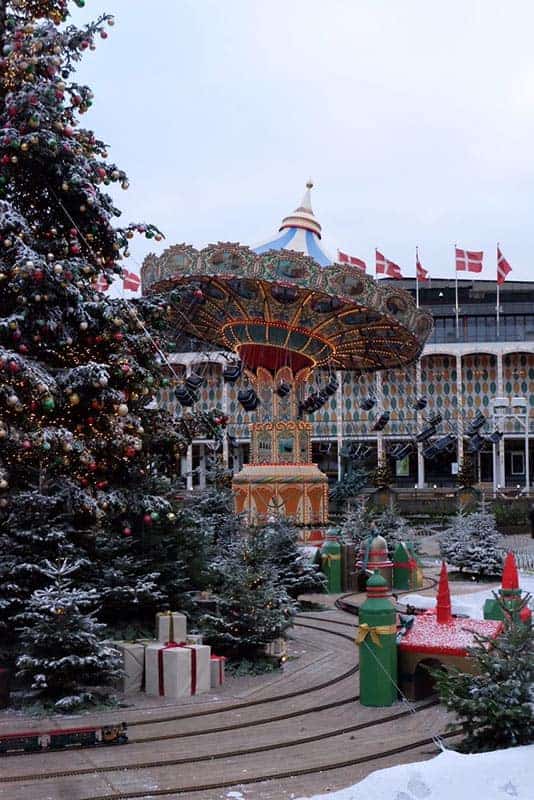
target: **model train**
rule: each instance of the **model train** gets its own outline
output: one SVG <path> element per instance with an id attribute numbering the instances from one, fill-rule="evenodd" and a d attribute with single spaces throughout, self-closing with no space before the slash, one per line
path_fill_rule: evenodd
<path id="1" fill-rule="evenodd" d="M 98 727 L 76 728 L 43 732 L 27 732 L 4 735 L 0 734 L 0 755 L 69 749 L 79 747 L 89 747 L 103 745 L 127 744 L 128 740 L 126 722 Z"/>

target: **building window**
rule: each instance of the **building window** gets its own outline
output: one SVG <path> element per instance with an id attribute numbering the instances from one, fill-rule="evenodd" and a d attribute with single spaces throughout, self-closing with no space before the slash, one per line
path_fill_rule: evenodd
<path id="1" fill-rule="evenodd" d="M 525 471 L 525 456 L 524 452 L 519 451 L 517 452 L 511 452 L 511 475 L 524 475 Z"/>

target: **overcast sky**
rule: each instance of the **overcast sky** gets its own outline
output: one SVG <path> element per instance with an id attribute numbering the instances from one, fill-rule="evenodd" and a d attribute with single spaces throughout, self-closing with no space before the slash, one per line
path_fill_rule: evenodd
<path id="1" fill-rule="evenodd" d="M 453 245 L 486 251 L 484 277 L 495 277 L 495 247 L 497 240 L 513 267 L 512 279 L 534 278 L 534 234 L 532 218 L 534 191 L 534 4 L 529 0 L 430 0 L 105 0 L 88 0 L 85 10 L 73 13 L 77 24 L 105 10 L 117 16 L 109 38 L 86 56 L 79 74 L 95 91 L 95 105 L 84 121 L 111 145 L 110 156 L 130 174 L 131 190 L 117 193 L 126 220 L 155 221 L 168 237 L 163 246 L 140 241 L 134 246 L 135 271 L 147 251 L 185 241 L 198 247 L 220 239 L 252 244 L 267 238 L 299 202 L 308 176 L 314 179 L 313 206 L 323 229 L 323 244 L 332 255 L 338 247 L 374 264 L 374 247 L 402 266 L 405 275 L 414 275 L 414 248 L 418 243 L 422 261 L 434 278 L 454 275 Z"/>

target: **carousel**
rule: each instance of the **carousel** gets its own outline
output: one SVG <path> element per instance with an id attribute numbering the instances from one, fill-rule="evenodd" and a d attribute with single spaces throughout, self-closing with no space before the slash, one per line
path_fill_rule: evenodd
<path id="1" fill-rule="evenodd" d="M 378 282 L 355 267 L 334 263 L 321 246 L 321 227 L 311 208 L 310 181 L 300 206 L 284 220 L 276 236 L 254 248 L 230 242 L 211 245 L 199 251 L 186 244 L 169 247 L 161 256 L 149 255 L 142 266 L 143 294 L 166 293 L 169 312 L 178 329 L 227 353 L 227 364 L 223 372 L 224 381 L 240 384 L 238 400 L 251 417 L 251 459 L 233 479 L 236 512 L 245 514 L 252 525 L 274 512 L 287 515 L 300 525 L 323 527 L 328 520 L 328 481 L 311 458 L 312 415 L 339 389 L 335 373 L 343 369 L 365 373 L 407 366 L 417 360 L 432 329 L 432 316 L 418 308 L 409 294 L 391 284 Z M 182 405 L 194 405 L 197 376 L 192 375 L 176 388 L 176 396 Z M 318 391 L 307 392 L 309 374 L 320 367 L 327 378 Z"/>

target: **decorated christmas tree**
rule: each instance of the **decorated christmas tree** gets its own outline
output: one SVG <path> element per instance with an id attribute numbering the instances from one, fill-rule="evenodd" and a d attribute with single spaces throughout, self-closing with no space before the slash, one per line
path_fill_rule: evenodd
<path id="1" fill-rule="evenodd" d="M 457 474 L 456 479 L 458 486 L 464 488 L 471 488 L 475 486 L 477 482 L 477 477 L 476 468 L 472 457 L 467 454 L 465 454 Z"/>
<path id="2" fill-rule="evenodd" d="M 200 622 L 206 641 L 220 651 L 233 656 L 255 658 L 267 644 L 280 637 L 291 624 L 294 611 L 294 605 L 285 588 L 277 576 L 265 551 L 264 542 L 253 537 L 236 537 L 214 561 L 211 566 L 212 583 L 217 599 L 217 611 L 203 616 Z"/>
<path id="3" fill-rule="evenodd" d="M 460 511 L 455 517 L 450 527 L 444 531 L 440 538 L 440 550 L 442 558 L 450 565 L 478 577 L 496 577 L 501 574 L 503 561 L 503 540 L 497 529 L 494 515 L 483 504 L 479 510 L 470 514 L 465 514 Z"/>
<path id="4" fill-rule="evenodd" d="M 373 518 L 373 535 L 379 535 L 385 538 L 388 545 L 388 549 L 392 553 L 396 545 L 400 542 L 410 543 L 414 549 L 417 549 L 417 543 L 414 529 L 410 527 L 409 523 L 400 515 L 395 507 L 391 507 L 383 510 Z"/>
<path id="5" fill-rule="evenodd" d="M 393 479 L 391 468 L 387 459 L 383 459 L 378 464 L 373 474 L 372 479 L 373 485 L 379 489 L 388 488 L 392 485 Z"/>
<path id="6" fill-rule="evenodd" d="M 173 487 L 178 479 L 180 457 L 195 436 L 217 438 L 222 420 L 216 412 L 173 419 L 150 404 L 159 389 L 174 379 L 160 344 L 166 330 L 166 307 L 164 299 L 141 299 L 135 303 L 105 298 L 95 287 L 121 275 L 121 261 L 135 232 L 158 239 L 162 236 L 151 224 L 133 224 L 117 229 L 112 222 L 120 213 L 105 188 L 113 183 L 128 189 L 127 174 L 108 158 L 107 146 L 80 123 L 80 116 L 92 106 L 92 90 L 74 82 L 74 70 L 83 53 L 107 36 L 114 19 L 109 14 L 80 29 L 64 23 L 75 4 L 58 0 L 14 0 L 0 4 L 1 81 L 0 127 L 0 543 L 0 621 L 3 648 L 13 654 L 21 653 L 14 619 L 48 580 L 41 567 L 45 559 L 76 558 L 79 564 L 73 583 L 97 589 L 100 600 L 99 618 L 115 622 L 121 614 L 151 613 L 162 597 L 155 585 L 163 562 L 168 586 L 183 579 L 172 546 L 176 516 Z M 183 290 L 182 305 L 199 301 L 193 291 Z"/>
<path id="7" fill-rule="evenodd" d="M 95 688 L 111 684 L 120 677 L 120 662 L 118 652 L 101 641 L 104 625 L 95 622 L 94 612 L 98 603 L 98 596 L 95 590 L 87 590 L 73 587 L 71 579 L 79 567 L 78 563 L 65 560 L 56 566 L 47 561 L 43 562 L 41 569 L 43 577 L 48 583 L 47 587 L 35 591 L 26 605 L 25 611 L 16 617 L 15 622 L 20 628 L 21 654 L 17 659 L 18 676 L 27 688 L 26 699 L 54 703 L 56 710 L 69 711 L 100 698 Z"/>
<path id="8" fill-rule="evenodd" d="M 534 743 L 534 632 L 530 624 L 524 624 L 508 614 L 503 607 L 505 630 L 493 641 L 477 635 L 477 645 L 470 650 L 476 674 L 461 672 L 453 667 L 447 670 L 439 670 L 434 673 L 439 694 L 447 709 L 455 714 L 461 726 L 463 734 L 462 749 L 467 752 L 478 752 Z M 523 606 L 527 604 L 529 597 L 524 597 Z M 453 724 L 456 729 L 459 724 L 455 719 Z"/>

